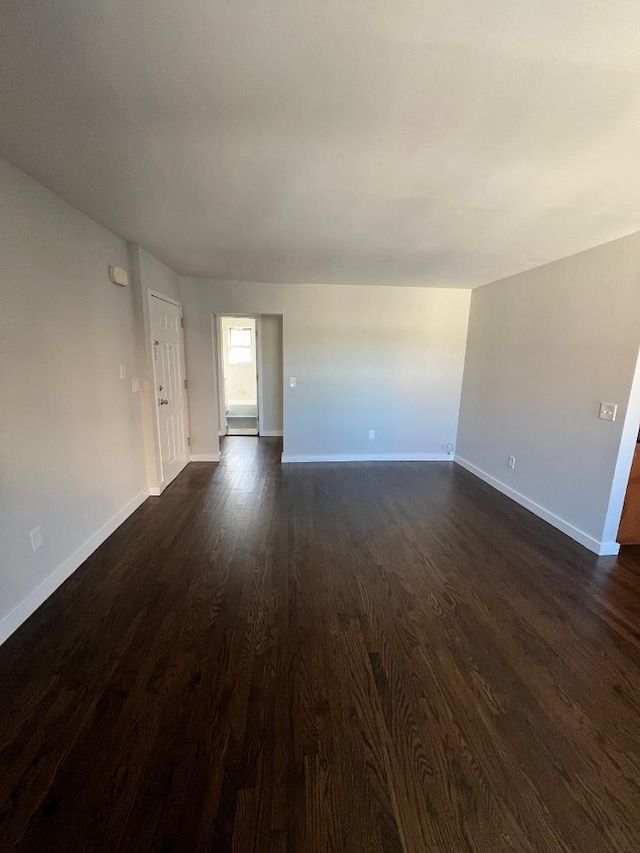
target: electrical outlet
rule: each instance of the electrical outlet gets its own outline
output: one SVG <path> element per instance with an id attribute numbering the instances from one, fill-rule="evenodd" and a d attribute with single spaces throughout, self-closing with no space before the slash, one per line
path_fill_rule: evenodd
<path id="1" fill-rule="evenodd" d="M 611 421 L 615 421 L 617 413 L 617 404 L 601 402 L 599 412 L 599 419 Z"/>
<path id="2" fill-rule="evenodd" d="M 375 430 L 371 429 L 368 434 L 369 440 L 371 440 L 375 439 Z"/>
<path id="3" fill-rule="evenodd" d="M 508 465 L 509 469 L 514 470 L 516 465 L 516 460 L 515 456 L 510 455 L 508 458 Z"/>
<path id="4" fill-rule="evenodd" d="M 31 547 L 34 552 L 41 548 L 43 544 L 43 538 L 42 531 L 41 527 L 35 527 L 30 533 Z"/>
<path id="5" fill-rule="evenodd" d="M 132 388 L 132 392 L 138 392 L 139 390 L 139 380 L 136 378 L 132 378 L 131 382 Z"/>

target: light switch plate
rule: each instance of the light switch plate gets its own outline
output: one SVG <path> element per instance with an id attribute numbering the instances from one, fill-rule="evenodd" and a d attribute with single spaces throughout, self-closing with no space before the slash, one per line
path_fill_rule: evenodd
<path id="1" fill-rule="evenodd" d="M 614 421 L 616 420 L 617 410 L 617 404 L 600 402 L 599 418 L 603 420 Z"/>
<path id="2" fill-rule="evenodd" d="M 43 544 L 43 536 L 41 527 L 35 527 L 30 533 L 31 547 L 34 552 L 41 548 Z"/>
<path id="3" fill-rule="evenodd" d="M 123 363 L 120 366 L 120 378 L 122 379 L 126 379 L 126 367 Z"/>
<path id="4" fill-rule="evenodd" d="M 296 388 L 297 382 L 296 377 L 293 377 L 293 376 L 289 378 L 289 384 L 291 388 Z"/>

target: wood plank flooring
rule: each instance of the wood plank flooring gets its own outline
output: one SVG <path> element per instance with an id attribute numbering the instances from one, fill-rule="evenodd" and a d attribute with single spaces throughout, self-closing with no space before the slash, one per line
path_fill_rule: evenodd
<path id="1" fill-rule="evenodd" d="M 222 464 L 192 463 L 161 497 L 148 500 L 0 650 L 0 850 L 5 851 L 164 851 L 235 851 L 239 853 L 501 853 L 640 852 L 640 548 L 626 548 L 619 558 L 597 558 L 453 464 L 419 463 L 279 466 L 279 439 L 226 438 Z"/>

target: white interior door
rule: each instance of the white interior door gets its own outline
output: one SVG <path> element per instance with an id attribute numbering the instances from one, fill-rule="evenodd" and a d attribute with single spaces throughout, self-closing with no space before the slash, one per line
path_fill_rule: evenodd
<path id="1" fill-rule="evenodd" d="M 154 378 L 163 481 L 165 486 L 172 481 L 188 462 L 188 451 L 186 437 L 187 411 L 184 367 L 182 354 L 181 325 L 182 310 L 180 306 L 166 301 L 154 295 L 150 295 L 150 320 L 154 358 Z"/>

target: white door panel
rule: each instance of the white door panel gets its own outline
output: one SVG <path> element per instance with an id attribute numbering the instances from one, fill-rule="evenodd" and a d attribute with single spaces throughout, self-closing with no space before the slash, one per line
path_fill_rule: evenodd
<path id="1" fill-rule="evenodd" d="M 186 440 L 186 393 L 184 387 L 184 368 L 182 356 L 181 325 L 181 307 L 165 301 L 152 295 L 150 299 L 150 311 L 154 353 L 154 374 L 163 479 L 165 485 L 172 481 L 188 461 L 188 450 Z"/>

